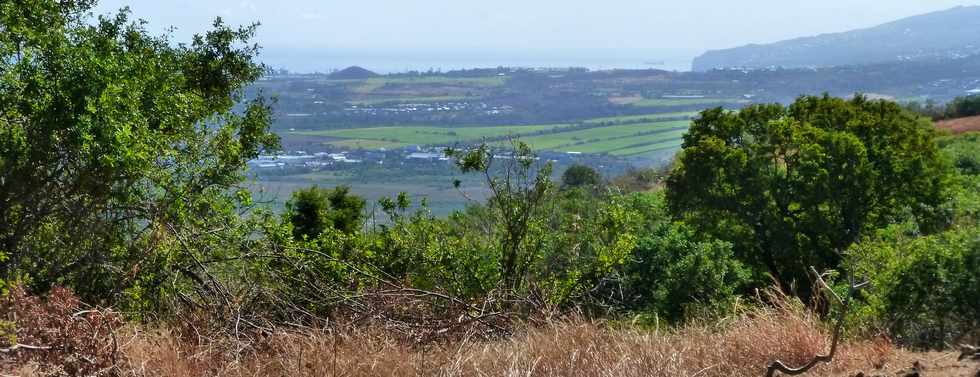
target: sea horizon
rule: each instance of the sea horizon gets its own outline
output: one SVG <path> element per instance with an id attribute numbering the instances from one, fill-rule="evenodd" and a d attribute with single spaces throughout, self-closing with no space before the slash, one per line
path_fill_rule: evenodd
<path id="1" fill-rule="evenodd" d="M 504 67 L 537 68 L 586 68 L 592 70 L 633 69 L 658 69 L 670 71 L 690 71 L 693 58 L 702 52 L 691 49 L 594 49 L 531 51 L 523 50 L 379 50 L 357 49 L 309 49 L 265 48 L 258 59 L 273 69 L 284 69 L 296 73 L 327 73 L 353 66 L 358 66 L 380 74 L 402 73 L 412 71 L 447 71 L 467 69 Z"/>

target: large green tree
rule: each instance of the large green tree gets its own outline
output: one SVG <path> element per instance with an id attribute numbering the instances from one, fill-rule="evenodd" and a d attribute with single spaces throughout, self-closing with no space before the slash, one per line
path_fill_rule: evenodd
<path id="1" fill-rule="evenodd" d="M 177 44 L 167 36 L 151 36 L 140 23 L 130 21 L 127 9 L 111 17 L 90 18 L 91 0 L 11 0 L 0 3 L 0 249 L 2 274 L 8 279 L 18 278 L 41 290 L 56 283 L 71 286 L 88 299 L 97 300 L 127 288 L 163 244 L 187 240 L 208 219 L 233 214 L 244 194 L 235 195 L 235 186 L 242 180 L 246 161 L 278 142 L 268 130 L 271 109 L 263 98 L 244 100 L 242 90 L 264 72 L 254 60 L 258 47 L 248 44 L 255 27 L 230 28 L 217 19 L 208 33 L 195 36 L 189 44 Z"/>
<path id="2" fill-rule="evenodd" d="M 750 106 L 740 111 L 729 111 L 718 108 L 702 112 L 684 137 L 683 150 L 676 167 L 668 179 L 668 203 L 672 213 L 707 234 L 733 243 L 738 257 L 770 275 L 786 290 L 795 283 L 802 295 L 811 286 L 805 268 L 811 265 L 822 269 L 838 267 L 841 253 L 871 230 L 893 222 L 915 220 L 924 233 L 942 226 L 947 219 L 949 167 L 939 152 L 931 122 L 904 110 L 893 102 L 868 100 L 860 96 L 847 100 L 825 96 L 803 96 L 787 107 L 776 104 Z"/>
<path id="3" fill-rule="evenodd" d="M 344 233 L 353 233 L 359 231 L 363 225 L 365 202 L 361 197 L 351 194 L 349 186 L 338 186 L 333 189 L 329 190 L 315 186 L 307 189 L 297 191 L 293 193 L 291 198 L 286 204 L 286 218 L 292 226 L 293 237 L 299 240 L 315 238 L 329 228 L 333 228 Z"/>
<path id="4" fill-rule="evenodd" d="M 573 188 L 586 187 L 594 188 L 602 183 L 602 177 L 598 172 L 589 166 L 579 164 L 575 164 L 566 169 L 562 176 L 562 188 L 569 189 Z"/>

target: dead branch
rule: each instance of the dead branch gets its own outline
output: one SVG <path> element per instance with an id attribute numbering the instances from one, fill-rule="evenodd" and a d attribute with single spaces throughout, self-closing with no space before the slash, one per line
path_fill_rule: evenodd
<path id="1" fill-rule="evenodd" d="M 817 355 L 807 363 L 802 366 L 794 368 L 788 366 L 780 360 L 773 361 L 767 368 L 766 377 L 774 377 L 777 371 L 787 375 L 799 375 L 805 373 L 820 363 L 828 363 L 832 361 L 837 349 L 844 321 L 849 308 L 850 302 L 855 293 L 869 282 L 856 283 L 852 276 L 849 275 L 849 281 L 848 294 L 843 299 L 832 290 L 815 268 L 811 266 L 811 271 L 816 277 L 817 281 L 825 291 L 829 292 L 830 296 L 835 298 L 842 306 L 838 316 L 833 335 L 829 352 L 824 355 Z"/>
<path id="2" fill-rule="evenodd" d="M 15 352 L 19 350 L 46 351 L 53 348 L 49 346 L 37 346 L 22 344 L 15 344 L 10 347 L 6 348 L 0 348 L 0 353 L 8 353 Z"/>

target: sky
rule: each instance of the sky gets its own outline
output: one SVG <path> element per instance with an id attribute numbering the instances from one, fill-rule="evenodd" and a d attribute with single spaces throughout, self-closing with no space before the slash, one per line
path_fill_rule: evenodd
<path id="1" fill-rule="evenodd" d="M 274 55 L 282 55 L 289 51 L 356 51 L 360 54 L 387 56 L 400 52 L 452 54 L 472 54 L 477 51 L 506 53 L 512 56 L 558 57 L 578 51 L 675 51 L 677 55 L 693 56 L 706 50 L 733 47 L 749 43 L 765 43 L 796 37 L 868 27 L 901 18 L 962 5 L 980 5 L 979 0 L 574 0 L 277 0 L 100 0 L 96 13 L 108 13 L 128 5 L 135 17 L 147 20 L 151 31 L 160 32 L 173 25 L 176 40 L 188 40 L 192 34 L 205 30 L 216 15 L 233 24 L 262 23 L 256 41 Z"/>

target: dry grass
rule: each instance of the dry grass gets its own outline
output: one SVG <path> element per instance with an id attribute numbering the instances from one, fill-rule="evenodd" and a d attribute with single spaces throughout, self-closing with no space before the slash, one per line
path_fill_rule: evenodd
<path id="1" fill-rule="evenodd" d="M 939 121 L 935 123 L 937 128 L 950 130 L 954 134 L 960 134 L 973 131 L 980 131 L 980 116 L 969 117 Z"/>
<path id="2" fill-rule="evenodd" d="M 250 346 L 248 351 L 237 352 L 235 342 L 200 342 L 186 339 L 170 331 L 134 332 L 121 347 L 127 363 L 122 368 L 123 374 L 138 376 L 528 376 L 761 376 L 768 362 L 777 357 L 794 365 L 824 350 L 829 342 L 828 332 L 815 319 L 798 311 L 785 309 L 759 309 L 719 324 L 691 325 L 665 333 L 653 330 L 621 329 L 582 320 L 565 321 L 525 330 L 508 338 L 490 342 L 461 339 L 451 342 L 415 347 L 378 332 L 356 330 L 335 333 L 328 330 L 280 331 L 264 337 Z M 833 365 L 819 367 L 813 375 L 830 375 L 853 370 L 870 370 L 884 365 L 894 350 L 886 340 L 845 343 Z"/>

